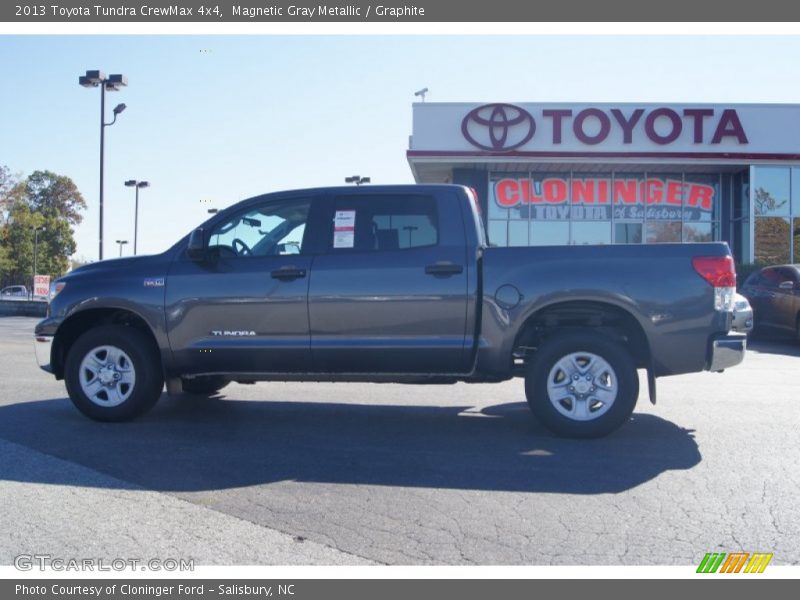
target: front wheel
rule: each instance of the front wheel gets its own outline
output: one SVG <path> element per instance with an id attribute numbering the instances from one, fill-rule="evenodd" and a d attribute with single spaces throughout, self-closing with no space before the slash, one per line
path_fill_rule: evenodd
<path id="1" fill-rule="evenodd" d="M 157 348 L 143 333 L 130 327 L 115 325 L 109 325 L 91 329 L 79 337 L 71 347 L 66 358 L 64 375 L 68 393 L 73 403 L 84 415 L 99 421 L 128 421 L 145 413 L 154 405 L 160 396 L 163 385 L 163 377 Z"/>
<path id="2" fill-rule="evenodd" d="M 525 383 L 526 395 L 530 408 L 543 425 L 560 436 L 578 438 L 595 438 L 607 435 L 621 426 L 629 419 L 638 398 L 639 384 L 635 365 L 628 351 L 622 346 L 593 331 L 568 332 L 549 339 L 540 347 L 527 371 Z"/>

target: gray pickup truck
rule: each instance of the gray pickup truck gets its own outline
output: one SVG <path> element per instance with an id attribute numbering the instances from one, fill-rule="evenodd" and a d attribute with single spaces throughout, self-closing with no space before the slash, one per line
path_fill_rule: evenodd
<path id="1" fill-rule="evenodd" d="M 47 317 L 35 327 L 35 344 L 40 367 L 63 380 L 74 405 L 91 419 L 122 422 L 143 414 L 157 402 L 165 384 L 168 393 L 212 394 L 231 381 L 354 381 L 416 383 L 497 382 L 523 376 L 527 400 L 538 419 L 558 435 L 599 438 L 628 421 L 639 395 L 638 368 L 647 371 L 650 397 L 654 402 L 656 377 L 732 367 L 744 359 L 746 337 L 730 333 L 736 271 L 725 243 L 501 248 L 488 246 L 474 192 L 453 184 L 310 189 L 270 194 L 245 200 L 219 213 L 162 254 L 103 261 L 79 268 L 56 282 Z"/>

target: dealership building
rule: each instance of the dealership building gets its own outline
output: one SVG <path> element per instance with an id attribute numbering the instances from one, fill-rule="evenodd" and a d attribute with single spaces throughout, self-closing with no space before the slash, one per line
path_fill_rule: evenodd
<path id="1" fill-rule="evenodd" d="M 642 104 L 430 103 L 413 104 L 413 125 L 407 157 L 417 183 L 457 183 L 477 190 L 490 243 L 500 246 L 728 241 L 738 263 L 800 263 L 800 105 L 748 104 Z"/>

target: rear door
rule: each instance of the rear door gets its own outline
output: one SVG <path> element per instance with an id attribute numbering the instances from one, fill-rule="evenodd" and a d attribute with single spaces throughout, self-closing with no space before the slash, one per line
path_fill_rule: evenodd
<path id="1" fill-rule="evenodd" d="M 344 194 L 330 197 L 329 225 L 326 236 L 327 251 L 315 259 L 309 291 L 309 308 L 313 367 L 315 371 L 337 373 L 456 373 L 468 370 L 465 363 L 467 288 L 466 254 L 463 219 L 458 197 L 453 194 L 409 193 L 370 193 Z"/>

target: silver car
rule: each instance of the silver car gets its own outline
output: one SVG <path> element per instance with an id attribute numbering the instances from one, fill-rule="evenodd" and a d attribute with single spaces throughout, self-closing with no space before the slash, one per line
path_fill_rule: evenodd
<path id="1" fill-rule="evenodd" d="M 23 301 L 28 300 L 28 291 L 26 287 L 22 285 L 16 285 L 3 288 L 0 292 L 0 300 L 12 300 Z"/>
<path id="2" fill-rule="evenodd" d="M 732 330 L 737 332 L 746 333 L 750 333 L 753 328 L 753 310 L 747 298 L 736 292 L 734 300 Z"/>

